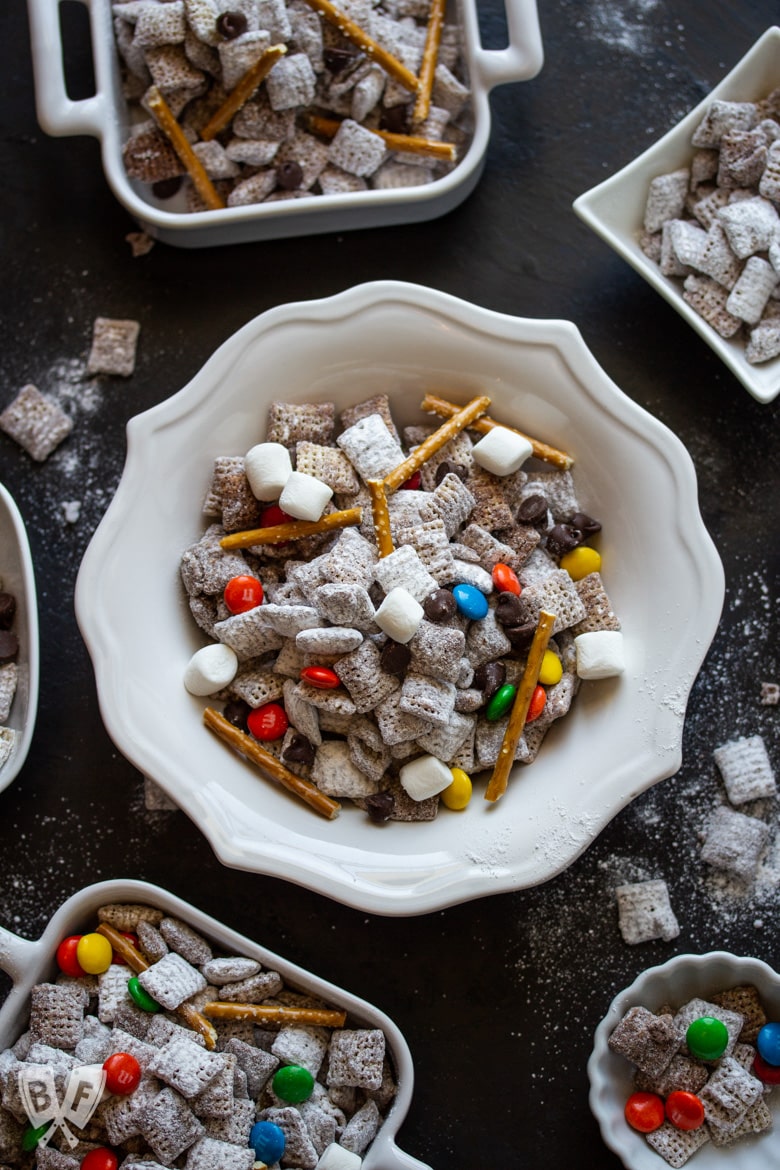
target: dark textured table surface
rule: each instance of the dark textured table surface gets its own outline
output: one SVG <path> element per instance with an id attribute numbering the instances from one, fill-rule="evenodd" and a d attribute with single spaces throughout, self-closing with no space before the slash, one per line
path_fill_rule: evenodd
<path id="1" fill-rule="evenodd" d="M 398 1142 L 433 1167 L 617 1167 L 588 1109 L 586 1065 L 592 1033 L 617 990 L 674 953 L 722 948 L 780 963 L 774 915 L 780 895 L 780 850 L 775 809 L 766 810 L 774 835 L 758 878 L 748 891 L 717 882 L 699 858 L 701 826 L 720 795 L 712 749 L 735 735 L 763 734 L 776 768 L 780 767 L 779 708 L 759 703 L 761 681 L 780 681 L 777 632 L 778 408 L 756 403 L 674 311 L 573 215 L 571 201 L 645 148 L 708 92 L 780 15 L 776 1 L 562 0 L 541 5 L 546 64 L 535 80 L 494 90 L 492 135 L 483 179 L 463 205 L 434 223 L 190 252 L 160 245 L 134 260 L 124 236 L 135 226 L 107 188 L 95 140 L 47 138 L 37 127 L 25 10 L 20 2 L 2 6 L 0 36 L 5 97 L 2 107 L 2 404 L 29 381 L 58 399 L 75 420 L 71 457 L 56 456 L 40 466 L 0 434 L 0 477 L 17 500 L 29 530 L 38 584 L 42 651 L 41 695 L 36 732 L 26 766 L 0 798 L 0 922 L 23 935 L 36 938 L 53 910 L 70 894 L 96 879 L 130 876 L 156 881 L 237 929 L 388 1011 L 406 1035 L 417 1066 L 414 1100 Z M 674 430 L 689 448 L 698 472 L 701 510 L 725 565 L 727 588 L 722 622 L 689 703 L 681 771 L 625 808 L 572 867 L 543 887 L 488 898 L 410 920 L 370 916 L 279 880 L 224 869 L 184 813 L 146 810 L 140 776 L 114 748 L 101 723 L 91 664 L 74 620 L 73 588 L 82 555 L 122 473 L 126 420 L 179 390 L 227 337 L 256 314 L 278 303 L 328 295 L 377 277 L 421 282 L 505 313 L 574 320 L 602 366 L 624 391 Z M 676 940 L 628 947 L 618 932 L 614 888 L 620 881 L 665 878 L 682 931 Z M 131 380 L 103 380 L 88 394 L 82 370 L 97 315 L 136 318 L 141 324 L 138 366 Z M 89 93 L 89 65 L 78 4 L 66 4 L 72 94 Z M 502 44 L 501 5 L 481 3 L 485 45 Z M 63 504 L 81 504 L 74 523 Z"/>

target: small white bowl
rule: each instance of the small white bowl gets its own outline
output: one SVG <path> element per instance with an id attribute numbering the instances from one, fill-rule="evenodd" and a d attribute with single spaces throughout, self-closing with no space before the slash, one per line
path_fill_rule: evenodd
<path id="1" fill-rule="evenodd" d="M 123 96 L 113 29 L 111 0 L 89 0 L 96 94 L 78 102 L 68 98 L 63 69 L 63 52 L 59 20 L 59 0 L 28 0 L 38 121 L 46 133 L 56 136 L 89 135 L 100 139 L 104 172 L 115 196 L 148 234 L 169 244 L 185 247 L 200 247 L 416 222 L 441 216 L 461 203 L 476 186 L 484 167 L 491 122 L 489 94 L 496 85 L 533 78 L 543 66 L 543 51 L 536 0 L 505 0 L 509 43 L 504 50 L 484 50 L 480 38 L 476 0 L 457 0 L 470 86 L 474 131 L 468 149 L 450 173 L 425 186 L 337 194 L 192 213 L 174 211 L 152 196 L 146 185 L 128 179 L 121 156 L 130 125 L 127 105 Z"/>
<path id="2" fill-rule="evenodd" d="M 92 657 L 105 726 L 121 751 L 192 817 L 226 865 L 275 874 L 370 912 L 410 915 L 547 880 L 575 859 L 619 809 L 645 789 L 679 769 L 686 698 L 717 626 L 724 595 L 723 568 L 699 514 L 694 467 L 685 448 L 670 431 L 621 392 L 594 360 L 574 325 L 567 322 L 526 320 L 494 313 L 433 290 L 399 282 L 377 282 L 353 288 L 331 298 L 276 307 L 250 322 L 221 347 L 183 391 L 129 422 L 127 462 L 117 492 L 84 556 L 76 586 L 76 616 Z M 186 604 L 179 578 L 179 555 L 206 530 L 201 507 L 216 455 L 242 453 L 263 437 L 270 401 L 334 401 L 338 410 L 379 393 L 388 393 L 399 426 L 432 421 L 418 406 L 428 390 L 464 403 L 479 393 L 491 396 L 490 414 L 573 454 L 581 504 L 604 522 L 601 545 L 607 589 L 625 630 L 627 667 L 622 679 L 583 685 L 569 715 L 553 728 L 533 765 L 516 769 L 506 794 L 494 807 L 478 793 L 461 814 L 444 809 L 434 822 L 371 824 L 363 812 L 346 804 L 337 820 L 326 821 L 255 771 L 202 727 L 203 702 L 184 691 L 183 667 L 203 641 Z"/>
<path id="3" fill-rule="evenodd" d="M 429 1166 L 408 1155 L 396 1145 L 395 1138 L 412 1102 L 414 1067 L 408 1045 L 397 1025 L 380 1009 L 284 959 L 257 942 L 244 937 L 164 889 L 142 881 L 117 879 L 88 886 L 69 897 L 55 912 L 39 940 L 32 941 L 14 934 L 0 925 L 0 969 L 12 978 L 12 987 L 0 1010 L 0 1051 L 13 1044 L 25 1028 L 29 1012 L 29 997 L 33 985 L 52 979 L 56 975 L 55 950 L 62 939 L 94 928 L 96 911 L 100 906 L 117 902 L 146 904 L 182 920 L 224 952 L 256 959 L 264 968 L 278 971 L 289 987 L 320 999 L 349 1015 L 359 1026 L 380 1029 L 385 1033 L 388 1055 L 396 1073 L 397 1094 L 363 1160 L 363 1170 L 430 1170 Z"/>
<path id="4" fill-rule="evenodd" d="M 0 483 L 0 579 L 4 590 L 13 594 L 16 600 L 16 614 L 13 629 L 19 640 L 17 688 L 6 725 L 17 732 L 11 754 L 0 770 L 0 791 L 8 787 L 18 774 L 26 759 L 33 736 L 37 712 L 39 680 L 39 639 L 36 591 L 31 553 L 25 525 L 14 500 L 4 486 Z"/>
<path id="5" fill-rule="evenodd" d="M 743 343 L 725 339 L 683 300 L 680 281 L 663 275 L 658 265 L 646 256 L 639 244 L 650 181 L 656 177 L 688 165 L 693 153 L 691 138 L 712 100 L 755 101 L 780 86 L 780 26 L 768 30 L 723 80 L 705 99 L 658 141 L 617 173 L 577 198 L 573 205 L 574 211 L 664 297 L 718 355 L 756 400 L 767 404 L 780 393 L 780 357 L 758 365 L 748 364 Z"/>
<path id="6" fill-rule="evenodd" d="M 643 1006 L 654 1012 L 666 1003 L 677 1008 L 693 997 L 706 999 L 720 991 L 743 984 L 752 984 L 758 990 L 765 1010 L 771 1019 L 780 1020 L 780 975 L 763 961 L 717 951 L 702 955 L 681 954 L 661 965 L 645 970 L 630 986 L 615 997 L 607 1014 L 596 1029 L 593 1050 L 588 1063 L 590 1086 L 590 1107 L 599 1124 L 604 1143 L 619 1156 L 628 1170 L 662 1170 L 667 1164 L 647 1143 L 643 1135 L 633 1130 L 625 1121 L 624 1106 L 633 1089 L 633 1069 L 629 1061 L 608 1049 L 608 1038 L 628 1010 L 635 1006 Z M 780 1167 L 780 1091 L 776 1087 L 766 1100 L 774 1116 L 775 1128 L 769 1133 L 739 1140 L 729 1147 L 719 1148 L 708 1142 L 693 1155 L 687 1165 L 693 1170 L 776 1170 Z"/>

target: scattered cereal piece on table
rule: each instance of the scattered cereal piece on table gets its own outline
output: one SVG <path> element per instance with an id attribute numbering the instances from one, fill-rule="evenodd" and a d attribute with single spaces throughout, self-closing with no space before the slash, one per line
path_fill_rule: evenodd
<path id="1" fill-rule="evenodd" d="M 134 320 L 99 317 L 94 320 L 92 344 L 87 363 L 87 371 L 90 375 L 104 374 L 128 377 L 132 375 L 135 368 L 137 339 L 140 331 L 140 324 Z"/>
<path id="2" fill-rule="evenodd" d="M 13 439 L 36 461 L 43 462 L 68 435 L 72 429 L 72 420 L 53 400 L 41 394 L 35 386 L 28 384 L 22 389 L 14 400 L 0 414 L 0 429 Z"/>
<path id="3" fill-rule="evenodd" d="M 680 929 L 670 903 L 668 887 L 665 881 L 659 879 L 621 885 L 615 891 L 618 905 L 619 927 L 624 941 L 632 945 L 657 939 L 668 941 L 678 936 Z"/>

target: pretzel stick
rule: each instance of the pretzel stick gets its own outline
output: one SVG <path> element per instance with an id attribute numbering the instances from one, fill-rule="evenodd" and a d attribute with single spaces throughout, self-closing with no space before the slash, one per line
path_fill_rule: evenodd
<path id="1" fill-rule="evenodd" d="M 238 110 L 246 103 L 275 64 L 287 51 L 286 44 L 278 44 L 269 47 L 252 67 L 243 75 L 222 104 L 216 111 L 201 132 L 200 137 L 202 141 L 210 141 L 227 125 Z"/>
<path id="2" fill-rule="evenodd" d="M 138 948 L 122 934 L 107 923 L 101 923 L 95 932 L 102 935 L 110 942 L 112 949 L 124 959 L 130 969 L 137 974 L 147 970 L 151 965 Z M 212 1050 L 216 1049 L 217 1032 L 206 1018 L 191 1005 L 184 1003 L 174 1010 L 197 1032 L 203 1036 L 207 1049 Z"/>
<path id="3" fill-rule="evenodd" d="M 289 770 L 278 760 L 251 737 L 232 724 L 213 708 L 205 707 L 203 714 L 204 723 L 221 739 L 245 758 L 278 781 L 284 787 L 326 818 L 333 819 L 338 815 L 341 805 L 324 794 L 312 783 L 298 776 Z"/>
<path id="4" fill-rule="evenodd" d="M 506 426 L 506 428 L 522 436 L 532 445 L 534 457 L 554 465 L 564 470 L 570 469 L 574 463 L 574 458 L 568 454 L 531 437 L 513 427 Z M 430 394 L 426 394 L 421 404 L 421 409 L 429 413 L 437 414 L 441 417 L 448 418 L 454 415 L 459 409 L 456 405 L 440 397 Z M 470 428 L 484 434 L 497 426 L 505 426 L 486 416 L 476 421 Z"/>
<path id="5" fill-rule="evenodd" d="M 516 693 L 505 733 L 496 763 L 485 793 L 485 800 L 496 801 L 505 792 L 516 749 L 522 735 L 531 699 L 538 680 L 542 659 L 552 633 L 555 616 L 542 610 L 539 615 L 539 619 L 529 652 L 524 672 Z"/>
<path id="6" fill-rule="evenodd" d="M 203 1005 L 204 1014 L 212 1018 L 221 1019 L 248 1020 L 270 1023 L 292 1023 L 336 1027 L 342 1027 L 346 1020 L 346 1012 L 324 1009 L 238 1003 L 232 1002 L 214 1001 Z"/>
<path id="7" fill-rule="evenodd" d="M 389 555 L 395 550 L 391 531 L 385 486 L 383 480 L 368 480 L 367 484 L 371 498 L 372 514 L 380 559 Z"/>
<path id="8" fill-rule="evenodd" d="M 372 128 L 371 132 L 383 139 L 389 149 L 409 153 L 427 155 L 451 162 L 457 161 L 457 152 L 455 146 L 451 143 Z M 334 137 L 341 124 L 340 120 L 310 113 L 306 118 L 310 129 L 328 137 Z"/>
<path id="9" fill-rule="evenodd" d="M 348 39 L 364 51 L 366 55 L 380 65 L 405 88 L 412 92 L 416 92 L 418 87 L 418 79 L 400 60 L 392 55 L 374 40 L 358 25 L 350 18 L 327 0 L 307 0 L 310 6 L 332 24 Z"/>
<path id="10" fill-rule="evenodd" d="M 362 508 L 358 507 L 333 512 L 316 521 L 292 521 L 257 529 L 245 530 L 227 535 L 220 540 L 220 546 L 226 549 L 244 548 L 256 545 L 284 543 L 289 540 L 310 536 L 336 529 L 359 524 L 362 519 Z"/>
<path id="11" fill-rule="evenodd" d="M 146 105 L 169 140 L 177 155 L 189 174 L 201 198 L 209 209 L 223 209 L 225 204 L 213 185 L 200 161 L 197 157 L 157 86 L 151 86 L 146 95 Z"/>
<path id="12" fill-rule="evenodd" d="M 429 114 L 430 101 L 438 55 L 447 0 L 432 0 L 428 21 L 417 95 L 412 115 L 412 123 L 423 122 Z"/>
<path id="13" fill-rule="evenodd" d="M 486 396 L 481 396 L 474 399 L 461 409 L 457 408 L 451 417 L 422 443 L 401 463 L 384 478 L 385 490 L 395 491 L 430 459 L 432 455 L 463 430 L 474 423 L 477 418 L 487 410 L 491 400 Z"/>

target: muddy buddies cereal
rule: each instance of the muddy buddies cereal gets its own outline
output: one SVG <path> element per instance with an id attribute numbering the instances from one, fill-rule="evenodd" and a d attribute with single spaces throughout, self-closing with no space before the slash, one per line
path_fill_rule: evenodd
<path id="1" fill-rule="evenodd" d="M 272 403 L 266 434 L 244 456 L 230 451 L 215 459 L 203 507 L 210 522 L 202 538 L 183 552 L 179 568 L 193 618 L 210 642 L 195 652 L 182 671 L 186 689 L 223 707 L 207 706 L 203 719 L 213 732 L 321 814 L 332 819 L 346 799 L 374 820 L 430 820 L 444 807 L 464 809 L 476 774 L 487 777 L 486 801 L 502 795 L 513 762 L 532 763 L 550 726 L 567 713 L 582 679 L 614 677 L 624 670 L 622 632 L 600 576 L 601 557 L 590 542 L 601 526 L 579 504 L 568 457 L 484 416 L 490 399 L 480 397 L 462 407 L 436 401 L 443 424 L 397 428 L 384 395 L 337 413 L 333 404 Z M 284 503 L 293 480 L 296 511 L 289 515 Z"/>
<path id="2" fill-rule="evenodd" d="M 755 102 L 713 101 L 690 140 L 694 151 L 689 165 L 651 180 L 644 216 L 643 251 L 658 263 L 663 274 L 681 281 L 683 299 L 723 337 L 744 341 L 746 361 L 757 365 L 780 355 L 780 125 L 780 89 Z"/>
<path id="3" fill-rule="evenodd" d="M 99 908 L 93 932 L 64 938 L 56 950 L 57 975 L 33 987 L 27 1027 L 13 1046 L 0 1054 L 0 1157 L 3 1165 L 26 1170 L 77 1170 L 81 1166 L 130 1170 L 178 1167 L 188 1170 L 251 1170 L 258 1166 L 304 1170 L 345 1167 L 358 1170 L 396 1096 L 397 1074 L 385 1033 L 286 983 L 280 974 L 245 956 L 220 952 L 188 924 L 145 905 L 112 904 Z M 50 1091 L 63 1105 L 60 1117 L 40 1105 Z"/>
<path id="4" fill-rule="evenodd" d="M 461 28 L 445 18 L 441 0 L 345 0 L 336 7 L 327 0 L 127 0 L 113 4 L 115 34 L 133 126 L 122 153 L 128 177 L 147 185 L 154 199 L 168 200 L 183 187 L 186 209 L 196 211 L 326 194 L 425 185 L 450 171 L 471 137 L 470 95 L 461 49 Z"/>
<path id="5" fill-rule="evenodd" d="M 769 1022 L 756 987 L 744 985 L 714 993 L 709 1000 L 694 998 L 675 1010 L 670 1005 L 655 1013 L 639 1005 L 629 1009 L 608 1038 L 608 1048 L 634 1065 L 634 1091 L 625 1103 L 625 1120 L 632 1128 L 645 1135 L 648 1145 L 671 1167 L 682 1167 L 696 1151 L 709 1143 L 719 1148 L 728 1148 L 741 1139 L 767 1133 L 773 1127 L 767 1096 L 780 1081 L 780 1067 L 765 1058 L 765 1051 L 780 1061 L 780 1025 Z"/>

